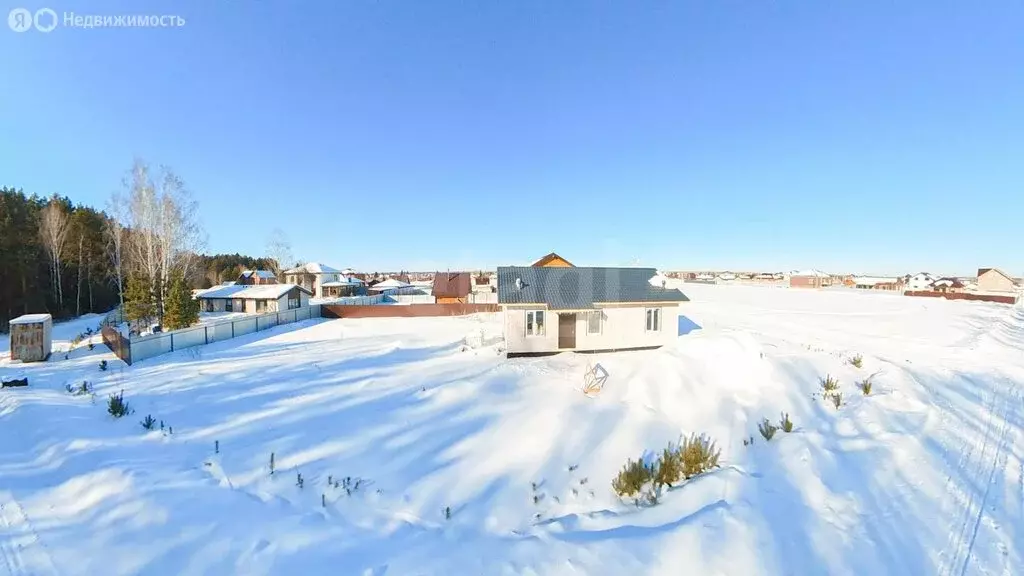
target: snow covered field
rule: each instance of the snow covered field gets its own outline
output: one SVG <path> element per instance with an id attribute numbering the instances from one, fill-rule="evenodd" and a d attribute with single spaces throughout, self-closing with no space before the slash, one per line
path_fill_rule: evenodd
<path id="1" fill-rule="evenodd" d="M 468 333 L 500 334 L 499 317 L 312 320 L 124 366 L 101 346 L 44 364 L 12 366 L 1 348 L 0 372 L 28 374 L 31 388 L 0 390 L 0 574 L 421 574 L 1015 574 L 1024 563 L 1024 311 L 1008 306 L 873 294 L 685 284 L 684 313 L 700 327 L 658 351 L 505 359 L 492 347 L 462 350 Z M 614 497 L 609 482 L 629 457 L 656 451 L 689 432 L 708 433 L 722 446 L 722 468 L 670 490 L 656 507 L 639 509 Z M 589 399 L 579 392 L 589 362 L 601 362 L 611 375 L 600 397 Z M 777 420 L 781 410 L 789 412 L 797 427 L 765 443 L 755 428 L 762 416 Z M 837 410 L 819 396 L 818 377 L 838 376 L 845 404 Z M 106 414 L 106 397 L 120 390 L 136 412 L 117 421 Z M 92 383 L 96 400 L 64 391 L 84 380 Z M 875 373 L 873 394 L 863 397 L 853 382 Z M 167 428 L 146 432 L 138 422 L 149 413 Z M 865 357 L 862 369 L 846 363 L 854 353 Z M 73 324 L 54 326 L 57 335 L 76 331 Z"/>

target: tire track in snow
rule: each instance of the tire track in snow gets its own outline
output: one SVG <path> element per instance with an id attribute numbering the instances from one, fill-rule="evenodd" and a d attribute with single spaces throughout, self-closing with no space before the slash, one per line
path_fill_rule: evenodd
<path id="1" fill-rule="evenodd" d="M 51 558 L 21 507 L 10 492 L 0 493 L 0 552 L 9 576 L 35 576 L 54 575 L 58 573 Z"/>
<path id="2" fill-rule="evenodd" d="M 961 448 L 961 456 L 955 470 L 951 471 L 946 483 L 947 502 L 965 501 L 962 510 L 957 516 L 959 520 L 953 525 L 947 550 L 952 550 L 953 554 L 944 560 L 939 570 L 940 574 L 966 574 L 973 557 L 974 549 L 993 483 L 1001 461 L 1005 467 L 1007 456 L 1007 440 L 1010 427 L 1009 420 L 1011 383 L 990 391 L 986 404 L 986 416 L 984 426 L 984 436 L 980 444 L 980 450 L 976 450 L 978 443 L 967 441 Z M 979 489 L 984 482 L 984 488 L 979 503 L 977 492 L 969 487 L 959 488 L 953 478 L 957 475 L 977 479 Z M 979 386 L 977 382 L 966 378 L 969 383 Z M 971 457 L 977 452 L 977 458 Z"/>

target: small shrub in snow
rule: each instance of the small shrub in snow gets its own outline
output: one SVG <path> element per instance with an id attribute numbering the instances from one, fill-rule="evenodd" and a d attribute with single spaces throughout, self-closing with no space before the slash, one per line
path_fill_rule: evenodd
<path id="1" fill-rule="evenodd" d="M 832 394 L 831 398 L 836 409 L 838 410 L 842 403 L 842 392 L 836 392 Z"/>
<path id="2" fill-rule="evenodd" d="M 583 477 L 585 478 L 580 479 L 579 483 L 581 486 L 586 484 L 588 482 L 588 478 L 587 477 Z"/>
<path id="3" fill-rule="evenodd" d="M 751 443 L 751 441 L 747 439 L 743 439 L 743 445 L 745 446 L 749 446 Z"/>
<path id="4" fill-rule="evenodd" d="M 94 348 L 94 344 L 91 342 L 89 342 L 87 346 L 88 350 L 93 350 Z"/>
<path id="5" fill-rule="evenodd" d="M 108 413 L 117 418 L 119 418 L 132 413 L 133 411 L 130 407 L 128 402 L 123 399 L 123 390 L 119 394 L 110 396 L 108 400 Z"/>
<path id="6" fill-rule="evenodd" d="M 838 380 L 834 378 L 829 375 L 823 378 L 819 378 L 819 382 L 821 387 L 823 391 L 823 396 L 828 396 L 836 392 L 839 384 Z"/>
<path id="7" fill-rule="evenodd" d="M 275 469 L 275 459 L 273 451 L 270 456 L 269 467 L 271 476 L 272 474 L 273 476 Z"/>
<path id="8" fill-rule="evenodd" d="M 99 370 L 102 371 L 106 371 L 108 367 L 108 364 L 106 360 L 102 360 L 99 364 Z"/>
<path id="9" fill-rule="evenodd" d="M 759 431 L 766 441 L 770 441 L 779 428 L 773 424 L 765 417 L 758 427 Z"/>
<path id="10" fill-rule="evenodd" d="M 138 423 L 147 430 L 151 430 L 156 427 L 156 420 L 153 419 L 153 417 L 146 413 L 146 417 L 141 420 L 143 421 Z"/>
<path id="11" fill-rule="evenodd" d="M 859 354 L 854 355 L 849 361 L 850 364 L 857 368 L 862 368 L 863 364 L 863 356 Z"/>
<path id="12" fill-rule="evenodd" d="M 682 452 L 680 448 L 675 446 L 670 443 L 663 451 L 655 466 L 655 473 L 654 482 L 655 486 L 659 488 L 666 485 L 671 487 L 676 483 L 683 479 L 683 471 Z"/>
<path id="13" fill-rule="evenodd" d="M 780 423 L 779 427 L 785 432 L 788 433 L 792 432 L 793 428 L 793 424 L 789 416 L 789 414 L 784 412 L 781 416 Z"/>
<path id="14" fill-rule="evenodd" d="M 219 440 L 215 440 L 215 454 L 219 454 Z"/>
<path id="15" fill-rule="evenodd" d="M 680 448 L 680 456 L 683 478 L 689 479 L 718 467 L 718 463 L 721 452 L 717 447 L 715 442 L 705 435 L 692 434 L 689 438 L 684 440 Z"/>
<path id="16" fill-rule="evenodd" d="M 322 493 L 322 507 L 326 508 L 326 495 Z"/>
<path id="17" fill-rule="evenodd" d="M 629 460 L 620 472 L 612 482 L 612 488 L 619 497 L 633 498 L 638 503 L 641 495 L 646 486 L 651 483 L 654 478 L 655 471 L 653 466 L 645 464 L 642 457 L 636 461 Z"/>
<path id="18" fill-rule="evenodd" d="M 577 470 L 579 466 L 578 465 L 571 465 L 568 467 L 568 471 L 571 472 L 573 472 Z"/>
<path id="19" fill-rule="evenodd" d="M 870 378 L 867 378 L 862 381 L 858 383 L 858 387 L 862 392 L 865 396 L 870 395 L 872 388 L 872 382 Z"/>
<path id="20" fill-rule="evenodd" d="M 301 474 L 302 473 L 297 473 L 297 479 L 296 484 L 300 489 L 304 487 L 304 480 Z"/>

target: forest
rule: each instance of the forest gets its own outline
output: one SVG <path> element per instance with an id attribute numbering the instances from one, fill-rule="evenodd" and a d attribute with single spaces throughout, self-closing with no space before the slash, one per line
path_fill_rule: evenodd
<path id="1" fill-rule="evenodd" d="M 206 287 L 236 278 L 244 268 L 279 269 L 276 258 L 230 254 L 204 255 L 205 233 L 198 219 L 198 205 L 177 175 L 167 168 L 154 169 L 137 159 L 123 181 L 123 189 L 112 195 L 104 209 L 74 203 L 68 196 L 54 195 L 47 197 L 12 187 L 0 187 L 0 332 L 7 329 L 9 320 L 23 314 L 48 312 L 57 320 L 89 313 L 105 313 L 124 303 L 123 298 L 141 299 L 142 320 L 164 317 L 164 303 L 176 278 L 183 289 Z M 279 234 L 268 248 L 281 259 L 290 258 L 286 239 Z M 132 281 L 140 285 L 130 291 Z"/>

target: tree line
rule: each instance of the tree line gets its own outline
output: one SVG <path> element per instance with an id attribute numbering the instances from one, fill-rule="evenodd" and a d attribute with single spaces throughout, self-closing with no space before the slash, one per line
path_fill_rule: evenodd
<path id="1" fill-rule="evenodd" d="M 59 319 L 90 313 L 105 313 L 119 305 L 135 330 L 155 320 L 170 330 L 196 323 L 200 309 L 190 290 L 235 279 L 243 269 L 251 268 L 279 270 L 277 260 L 233 254 L 203 255 L 206 237 L 198 216 L 198 205 L 180 177 L 167 167 L 152 168 L 143 160 L 136 160 L 123 180 L 121 190 L 111 196 L 104 210 L 73 203 L 68 197 L 56 195 L 46 197 L 9 187 L 0 188 L 0 330 L 7 330 L 9 320 L 22 314 L 46 312 Z M 275 230 L 270 249 L 285 254 L 288 246 L 282 232 Z"/>

